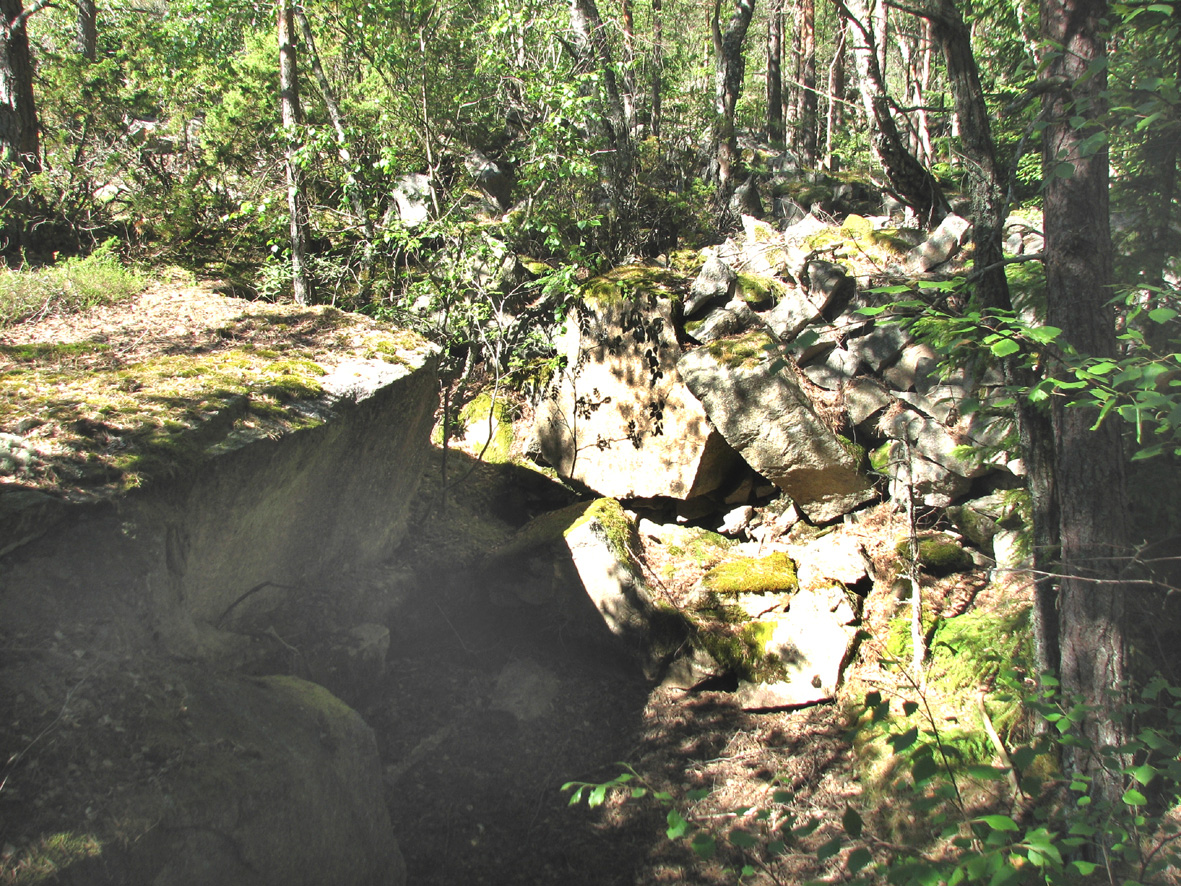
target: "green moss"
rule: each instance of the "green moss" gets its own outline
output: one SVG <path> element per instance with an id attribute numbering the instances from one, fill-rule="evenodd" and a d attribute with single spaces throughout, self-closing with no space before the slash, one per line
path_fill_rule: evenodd
<path id="1" fill-rule="evenodd" d="M 741 298 L 754 309 L 769 307 L 781 299 L 786 292 L 786 285 L 774 278 L 744 273 L 738 273 L 737 280 Z"/>
<path id="2" fill-rule="evenodd" d="M 596 520 L 602 525 L 617 557 L 624 561 L 631 561 L 633 525 L 620 503 L 614 499 L 598 499 L 592 502 L 580 502 L 536 518 L 517 531 L 511 539 L 493 550 L 487 558 L 491 560 L 500 560 L 519 555 L 542 545 L 558 541 L 589 521 Z"/>
<path id="3" fill-rule="evenodd" d="M 711 343 L 707 346 L 709 354 L 721 364 L 729 368 L 752 368 L 767 359 L 769 351 L 773 348 L 773 342 L 765 332 L 753 331 L 740 337 L 720 339 Z"/>
<path id="4" fill-rule="evenodd" d="M 942 534 L 932 534 L 919 537 L 919 565 L 924 571 L 934 575 L 944 575 L 969 569 L 973 566 L 972 557 L 957 541 Z M 910 556 L 910 539 L 901 539 L 896 546 L 896 551 L 899 556 L 908 560 Z"/>
<path id="5" fill-rule="evenodd" d="M 734 595 L 742 593 L 781 593 L 795 591 L 798 587 L 795 562 L 783 552 L 778 552 L 765 557 L 756 559 L 741 558 L 724 562 L 710 569 L 702 579 L 702 584 L 707 590 L 722 595 Z"/>
<path id="6" fill-rule="evenodd" d="M 426 348 L 426 341 L 414 333 L 380 327 L 371 321 L 330 309 L 277 307 L 269 310 L 252 310 L 216 328 L 207 329 L 189 350 L 154 354 L 130 365 L 114 359 L 108 346 L 89 343 L 46 345 L 33 343 L 7 346 L 0 356 L 14 358 L 0 374 L 0 427 L 25 426 L 28 445 L 52 450 L 44 470 L 30 481 L 41 487 L 67 486 L 91 494 L 103 494 L 137 486 L 154 476 L 171 476 L 185 469 L 227 437 L 276 436 L 318 423 L 307 411 L 290 406 L 322 396 L 326 368 L 317 361 L 326 356 L 360 355 L 374 348 Z"/>
<path id="7" fill-rule="evenodd" d="M 889 473 L 891 454 L 894 445 L 892 441 L 888 441 L 875 448 L 869 455 L 869 462 L 873 471 L 884 475 Z"/>
<path id="8" fill-rule="evenodd" d="M 511 449 L 514 441 L 512 411 L 508 403 L 500 397 L 494 402 L 490 392 L 482 392 L 461 409 L 459 415 L 460 422 L 465 429 L 473 429 L 478 442 L 475 446 L 476 454 L 483 452 L 483 460 L 494 463 L 508 463 L 511 459 Z M 492 423 L 492 437 L 488 447 L 484 448 L 483 443 L 488 432 L 490 418 Z"/>
<path id="9" fill-rule="evenodd" d="M 627 562 L 631 560 L 632 536 L 635 528 L 618 500 L 607 498 L 595 500 L 563 533 L 564 537 L 591 520 L 597 520 L 606 532 L 608 540 L 617 558 L 622 561 Z"/>
<path id="10" fill-rule="evenodd" d="M 670 268 L 680 273 L 695 276 L 699 273 L 705 262 L 699 250 L 691 249 L 680 249 L 672 252 L 668 255 Z"/>
<path id="11" fill-rule="evenodd" d="M 701 528 L 687 527 L 682 529 L 678 540 L 668 546 L 669 553 L 675 558 L 688 559 L 699 566 L 711 567 L 729 555 L 730 549 L 736 545 L 738 541 Z"/>
<path id="12" fill-rule="evenodd" d="M 644 294 L 673 299 L 681 298 L 690 281 L 683 275 L 670 269 L 640 265 L 625 265 L 614 269 L 587 282 L 582 289 L 582 298 L 589 304 L 604 306 L 623 300 L 634 301 L 638 295 Z"/>
<path id="13" fill-rule="evenodd" d="M 842 233 L 855 239 L 872 237 L 874 230 L 873 224 L 869 220 L 862 216 L 857 214 L 849 214 L 842 223 L 840 229 Z"/>
<path id="14" fill-rule="evenodd" d="M 83 356 L 110 352 L 111 348 L 110 344 L 95 342 L 38 342 L 32 343 L 0 346 L 0 355 L 14 361 L 24 363 L 59 363 Z"/>
<path id="15" fill-rule="evenodd" d="M 102 856 L 102 844 L 94 835 L 70 832 L 61 832 L 42 837 L 33 844 L 24 848 L 17 856 L 11 859 L 11 868 L 6 861 L 4 868 L 6 875 L 3 882 L 17 886 L 25 886 L 56 881 L 57 875 L 85 859 Z"/>
<path id="16" fill-rule="evenodd" d="M 837 438 L 842 447 L 847 451 L 854 460 L 858 468 L 865 463 L 867 458 L 867 451 L 865 447 L 841 435 L 837 435 Z"/>
<path id="17" fill-rule="evenodd" d="M 709 654 L 725 671 L 743 680 L 751 682 L 773 682 L 786 678 L 786 668 L 778 657 L 767 652 L 767 646 L 773 636 L 775 627 L 773 622 L 748 620 L 741 624 L 733 624 L 723 620 L 703 619 L 695 622 L 694 643 Z"/>

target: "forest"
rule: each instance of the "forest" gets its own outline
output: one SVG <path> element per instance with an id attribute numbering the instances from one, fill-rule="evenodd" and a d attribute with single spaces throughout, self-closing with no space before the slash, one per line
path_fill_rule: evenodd
<path id="1" fill-rule="evenodd" d="M 1181 584 L 1177 466 L 1181 453 L 1181 17 L 1175 0 L 496 0 L 61 0 L 0 0 L 0 251 L 0 330 L 105 294 L 35 285 L 62 270 L 115 266 L 216 281 L 226 294 L 267 302 L 326 305 L 415 328 L 443 349 L 444 403 L 461 405 L 487 380 L 533 392 L 556 366 L 545 330 L 578 306 L 586 282 L 623 264 L 672 261 L 677 252 L 724 241 L 750 214 L 780 222 L 810 213 L 833 220 L 882 195 L 882 213 L 927 232 L 955 214 L 972 223 L 968 268 L 927 291 L 889 274 L 857 283 L 891 293 L 891 307 L 952 366 L 992 365 L 1004 376 L 1015 430 L 1007 445 L 1025 462 L 1032 536 L 1034 677 L 1028 701 L 1038 736 L 1056 743 L 1064 779 L 1097 814 L 985 815 L 939 859 L 911 857 L 891 882 L 1148 882 L 1174 840 L 1179 710 L 1175 650 L 1146 648 L 1143 624 L 1176 616 L 1166 605 Z M 1027 217 L 1043 238 L 1041 251 L 1012 255 L 1004 243 L 1009 219 Z M 1159 859 L 1127 847 L 1161 832 Z M 869 852 L 852 860 L 847 877 L 870 875 Z M 862 836 L 856 812 L 842 823 L 850 841 Z M 607 787 L 587 784 L 575 796 L 603 800 Z M 685 830 L 669 812 L 670 839 Z"/>

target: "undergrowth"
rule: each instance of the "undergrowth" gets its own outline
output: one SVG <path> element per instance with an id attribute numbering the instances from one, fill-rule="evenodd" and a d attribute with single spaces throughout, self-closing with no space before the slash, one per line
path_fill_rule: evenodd
<path id="1" fill-rule="evenodd" d="M 15 325 L 25 321 L 55 315 L 76 313 L 101 305 L 116 303 L 138 295 L 146 286 L 145 280 L 133 271 L 123 266 L 115 251 L 116 241 L 110 239 L 86 257 L 67 259 L 57 264 L 36 269 L 18 269 L 0 268 L 0 329 Z"/>

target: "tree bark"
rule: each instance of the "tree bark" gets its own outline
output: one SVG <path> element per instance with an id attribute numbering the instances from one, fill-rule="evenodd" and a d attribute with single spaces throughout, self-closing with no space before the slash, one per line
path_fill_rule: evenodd
<path id="1" fill-rule="evenodd" d="M 630 0 L 621 0 L 621 13 L 623 29 L 622 99 L 624 107 L 625 124 L 628 129 L 630 137 L 634 139 L 638 130 L 636 103 L 635 62 L 635 37 L 634 22 Z"/>
<path id="2" fill-rule="evenodd" d="M 769 141 L 773 144 L 784 143 L 783 84 L 782 70 L 783 50 L 784 0 L 772 0 L 768 16 L 767 47 L 767 132 Z"/>
<path id="3" fill-rule="evenodd" d="M 612 152 L 608 167 L 608 196 L 617 217 L 621 208 L 622 195 L 631 179 L 632 147 L 628 115 L 624 105 L 603 23 L 594 0 L 570 0 L 570 20 L 577 48 L 584 61 L 594 66 L 602 76 L 606 116 L 604 135 Z"/>
<path id="4" fill-rule="evenodd" d="M 795 134 L 797 151 L 803 164 L 812 167 L 816 165 L 817 143 L 817 112 L 815 30 L 815 0 L 797 0 L 799 7 L 799 30 L 798 39 L 800 50 L 799 114 Z"/>
<path id="5" fill-rule="evenodd" d="M 1046 78 L 1062 78 L 1071 87 L 1046 94 L 1043 111 L 1048 125 L 1043 134 L 1044 213 L 1047 322 L 1062 329 L 1062 339 L 1087 356 L 1116 356 L 1117 344 L 1113 312 L 1109 304 L 1113 274 L 1108 201 L 1109 172 L 1106 145 L 1088 144 L 1106 110 L 1106 46 L 1103 34 L 1107 0 L 1041 0 L 1042 38 L 1056 49 L 1047 55 Z M 1064 694 L 1078 696 L 1093 709 L 1082 724 L 1082 735 L 1096 747 L 1120 747 L 1128 736 L 1121 706 L 1127 690 L 1126 600 L 1118 562 L 1129 554 L 1129 525 L 1123 455 L 1118 424 L 1111 420 L 1092 430 L 1097 415 L 1090 409 L 1064 407 L 1059 400 L 1053 411 L 1061 532 L 1060 649 L 1061 679 Z M 1123 791 L 1122 775 L 1104 768 L 1091 751 L 1069 747 L 1065 763 L 1070 774 L 1091 777 L 1091 795 L 1097 800 L 1118 804 Z"/>
<path id="6" fill-rule="evenodd" d="M 933 0 L 924 13 L 930 33 L 942 50 L 957 117 L 961 120 L 961 149 L 966 157 L 974 244 L 973 298 L 983 312 L 1012 310 L 1013 306 L 1002 260 L 1007 176 L 998 163 L 988 109 L 971 43 L 971 34 L 954 0 Z M 1055 588 L 1050 574 L 1056 563 L 1060 525 L 1057 494 L 1053 428 L 1048 415 L 1023 399 L 1019 404 L 1016 419 L 1033 511 L 1033 562 L 1035 577 L 1035 602 L 1033 614 L 1037 663 L 1041 672 L 1058 671 L 1058 614 Z M 1027 390 L 1036 380 L 1014 360 L 1001 360 L 1006 383 L 1016 390 Z"/>
<path id="7" fill-rule="evenodd" d="M 654 137 L 659 138 L 661 133 L 663 78 L 663 37 L 662 0 L 652 0 L 653 30 L 652 63 L 652 85 L 651 132 Z"/>
<path id="8" fill-rule="evenodd" d="M 908 150 L 891 112 L 891 104 L 878 58 L 879 54 L 864 0 L 833 0 L 846 15 L 851 26 L 853 55 L 858 77 L 860 93 L 871 131 L 871 148 L 888 181 L 890 187 L 898 198 L 913 208 L 924 224 L 932 228 L 947 215 L 950 208 L 940 186 L 928 170 Z"/>
<path id="9" fill-rule="evenodd" d="M 835 136 L 843 121 L 846 80 L 846 48 L 848 25 L 843 11 L 837 10 L 838 22 L 833 59 L 829 70 L 824 167 L 831 172 L 836 171 L 837 162 L 834 152 Z"/>
<path id="10" fill-rule="evenodd" d="M 734 7 L 724 33 L 720 27 L 721 0 L 715 0 L 711 22 L 711 29 L 715 53 L 715 113 L 714 136 L 718 169 L 718 188 L 721 205 L 726 205 L 733 188 L 734 168 L 737 164 L 738 156 L 735 126 L 735 110 L 741 91 L 745 68 L 743 45 L 753 14 L 755 0 L 734 0 Z"/>
<path id="11" fill-rule="evenodd" d="M 76 21 L 77 35 L 77 47 L 79 54 L 89 61 L 95 61 L 97 49 L 97 12 L 95 0 L 77 0 L 77 17 Z"/>
<path id="12" fill-rule="evenodd" d="M 27 17 L 39 7 L 24 10 L 21 0 L 0 0 L 0 80 L 0 163 L 5 167 L 19 166 L 26 172 L 38 172 L 41 167 L 37 112 L 33 88 L 33 69 L 26 25 Z"/>
<path id="13" fill-rule="evenodd" d="M 295 16 L 299 24 L 305 47 L 313 73 L 333 126 L 339 155 L 346 167 L 353 161 L 348 150 L 348 135 L 334 91 L 323 69 L 309 21 L 302 5 L 295 9 Z M 374 230 L 365 207 L 354 175 L 350 172 L 346 176 L 345 189 L 347 198 L 365 237 L 371 242 L 374 238 Z"/>
<path id="14" fill-rule="evenodd" d="M 299 105 L 296 50 L 294 42 L 293 11 L 291 0 L 277 0 L 277 32 L 279 53 L 280 105 L 285 145 L 285 167 L 290 224 L 289 228 L 292 265 L 293 296 L 297 304 L 306 305 L 312 300 L 306 267 L 306 211 L 304 205 L 301 177 L 297 162 L 297 129 L 299 121 Z"/>

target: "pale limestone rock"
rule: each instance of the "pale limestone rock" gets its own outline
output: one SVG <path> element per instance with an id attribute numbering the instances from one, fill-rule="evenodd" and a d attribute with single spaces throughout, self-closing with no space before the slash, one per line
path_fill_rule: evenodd
<path id="1" fill-rule="evenodd" d="M 856 639 L 859 616 L 843 590 L 833 587 L 799 591 L 792 595 L 787 614 L 772 616 L 773 630 L 765 651 L 781 660 L 788 678 L 772 683 L 757 684 L 742 682 L 735 697 L 744 709 L 799 707 L 832 699 L 837 691 L 844 666 L 850 655 Z"/>
<path id="2" fill-rule="evenodd" d="M 578 480 L 605 496 L 622 498 L 661 496 L 684 500 L 710 492 L 719 485 L 736 456 L 711 425 L 702 406 L 681 381 L 676 366 L 681 351 L 674 333 L 671 301 L 642 292 L 633 300 L 618 298 L 585 305 L 568 319 L 566 332 L 557 345 L 567 364 L 538 410 L 537 435 L 541 452 L 562 476 Z"/>
<path id="3" fill-rule="evenodd" d="M 967 240 L 971 227 L 971 222 L 953 213 L 946 216 L 935 231 L 931 233 L 927 240 L 909 252 L 905 260 L 905 268 L 910 273 L 924 273 L 949 260 Z"/>
<path id="4" fill-rule="evenodd" d="M 772 362 L 765 348 L 772 340 L 764 333 L 754 333 L 688 353 L 678 365 L 686 384 L 705 405 L 711 419 L 732 447 L 758 472 L 784 490 L 810 519 L 820 523 L 838 517 L 875 496 L 870 482 L 860 471 L 856 458 L 817 416 L 789 365 L 772 372 Z"/>

